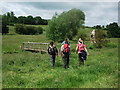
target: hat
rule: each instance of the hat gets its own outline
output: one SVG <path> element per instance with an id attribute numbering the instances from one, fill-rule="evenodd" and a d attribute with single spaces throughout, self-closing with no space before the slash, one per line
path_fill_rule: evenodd
<path id="1" fill-rule="evenodd" d="M 80 37 L 78 41 L 80 42 L 84 42 L 83 41 Z"/>

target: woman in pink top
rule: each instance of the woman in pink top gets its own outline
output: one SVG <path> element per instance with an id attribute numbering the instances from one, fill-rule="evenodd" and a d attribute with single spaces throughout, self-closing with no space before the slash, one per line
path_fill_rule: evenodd
<path id="1" fill-rule="evenodd" d="M 80 44 L 77 44 L 76 50 L 78 54 L 79 62 L 79 66 L 82 65 L 84 65 L 84 60 L 86 60 L 86 56 L 90 54 L 89 53 L 87 50 L 86 45 L 84 45 L 82 40 L 79 40 L 78 43 Z M 86 52 L 87 52 L 87 53 L 86 54 Z"/>

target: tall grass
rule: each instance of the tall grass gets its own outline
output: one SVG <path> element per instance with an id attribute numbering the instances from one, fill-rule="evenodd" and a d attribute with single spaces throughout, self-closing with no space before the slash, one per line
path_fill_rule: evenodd
<path id="1" fill-rule="evenodd" d="M 3 45 L 2 49 L 3 49 L 2 53 L 3 57 L 2 66 L 3 74 L 2 72 L 3 80 L 2 82 L 3 88 L 117 88 L 118 86 L 118 47 L 111 47 L 109 48 L 105 47 L 101 49 L 97 49 L 93 48 L 94 49 L 89 49 L 89 48 L 91 44 L 89 41 L 85 42 L 89 52 L 90 52 L 90 56 L 87 56 L 87 59 L 84 66 L 78 66 L 78 57 L 76 53 L 75 52 L 76 45 L 76 41 L 70 41 L 71 43 L 71 49 L 72 51 L 70 57 L 70 66 L 68 69 L 64 69 L 62 60 L 61 56 L 57 56 L 56 59 L 55 68 L 53 69 L 51 68 L 50 63 L 49 56 L 48 54 L 44 54 L 36 53 L 32 52 L 22 51 L 19 46 L 24 42 L 30 41 L 35 42 L 51 42 L 45 37 L 45 33 L 41 35 L 3 35 Z M 111 39 L 111 43 L 113 43 L 116 45 L 118 44 L 117 39 Z M 61 44 L 62 43 L 55 42 L 56 45 L 58 49 L 60 48 Z"/>

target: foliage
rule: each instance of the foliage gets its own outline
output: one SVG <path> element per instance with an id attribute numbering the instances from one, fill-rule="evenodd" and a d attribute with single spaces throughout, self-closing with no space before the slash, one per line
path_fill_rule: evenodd
<path id="1" fill-rule="evenodd" d="M 79 30 L 78 34 L 77 35 L 77 40 L 80 38 L 85 41 L 86 39 L 87 41 L 87 35 L 85 31 L 86 30 Z"/>
<path id="2" fill-rule="evenodd" d="M 15 23 L 27 24 L 34 25 L 47 25 L 48 23 L 48 21 L 44 19 L 43 19 L 39 16 L 34 17 L 30 15 L 26 17 L 27 16 L 22 16 L 16 17 L 14 13 L 15 12 L 8 12 L 3 15 L 4 16 L 5 16 L 6 21 L 7 19 L 8 24 Z"/>
<path id="3" fill-rule="evenodd" d="M 104 31 L 102 30 L 96 30 L 95 34 L 95 38 L 96 44 L 94 45 L 98 48 L 101 48 L 106 45 L 109 41 L 106 39 L 106 35 Z"/>
<path id="4" fill-rule="evenodd" d="M 108 32 L 107 32 L 109 37 L 120 38 L 120 28 L 117 23 L 113 22 L 114 23 L 110 23 L 110 24 L 106 26 L 106 28 Z"/>
<path id="5" fill-rule="evenodd" d="M 2 16 L 2 21 L 1 19 L 2 23 L 2 34 L 6 34 L 9 33 L 9 28 L 7 26 L 7 19 L 6 21 L 5 16 Z"/>
<path id="6" fill-rule="evenodd" d="M 69 38 L 71 41 L 73 38 L 77 33 L 79 27 L 82 26 L 83 22 L 84 24 L 85 16 L 84 14 L 81 10 L 77 9 L 72 9 L 66 12 L 61 13 L 63 14 L 58 15 L 56 14 L 49 23 L 49 29 L 47 31 L 47 37 L 48 37 L 52 40 L 57 41 L 61 41 L 65 39 L 65 38 Z"/>
<path id="7" fill-rule="evenodd" d="M 19 16 L 17 22 L 18 20 L 18 23 L 28 24 L 33 25 L 47 25 L 48 24 L 47 20 L 43 19 L 39 16 L 34 17 L 30 15 L 26 17 L 24 16 Z"/>
<path id="8" fill-rule="evenodd" d="M 102 29 L 101 25 L 97 25 L 92 27 L 95 29 Z"/>
<path id="9" fill-rule="evenodd" d="M 17 24 L 15 28 L 16 33 L 21 34 L 29 35 L 42 34 L 43 33 L 43 29 L 41 27 L 27 26 L 26 26 L 22 24 Z"/>
<path id="10" fill-rule="evenodd" d="M 5 14 L 3 14 L 3 16 L 5 19 L 7 23 L 7 25 L 11 24 L 12 23 L 16 23 L 17 22 L 17 18 L 14 13 L 15 12 L 8 12 Z"/>

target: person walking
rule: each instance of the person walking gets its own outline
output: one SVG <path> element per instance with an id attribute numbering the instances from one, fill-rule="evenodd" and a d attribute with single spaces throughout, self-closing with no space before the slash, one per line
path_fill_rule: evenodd
<path id="1" fill-rule="evenodd" d="M 68 42 L 69 47 L 70 45 L 70 43 L 67 38 L 62 42 L 62 46 L 63 45 L 66 43 L 64 42 Z"/>
<path id="2" fill-rule="evenodd" d="M 69 57 L 70 51 L 70 47 L 67 40 L 66 40 L 62 46 L 61 47 L 61 51 L 63 63 L 63 67 L 66 69 L 67 68 L 69 68 Z"/>
<path id="3" fill-rule="evenodd" d="M 48 53 L 50 56 L 50 60 L 52 68 L 54 68 L 55 64 L 56 55 L 58 55 L 58 51 L 55 45 L 54 46 L 54 42 L 50 42 L 50 44 L 48 48 Z"/>
<path id="4" fill-rule="evenodd" d="M 78 43 L 76 47 L 76 52 L 77 50 L 78 56 L 79 66 L 82 65 L 84 65 L 84 60 L 86 60 L 87 55 L 90 55 L 87 49 L 85 44 L 83 44 L 83 40 L 79 39 Z"/>

